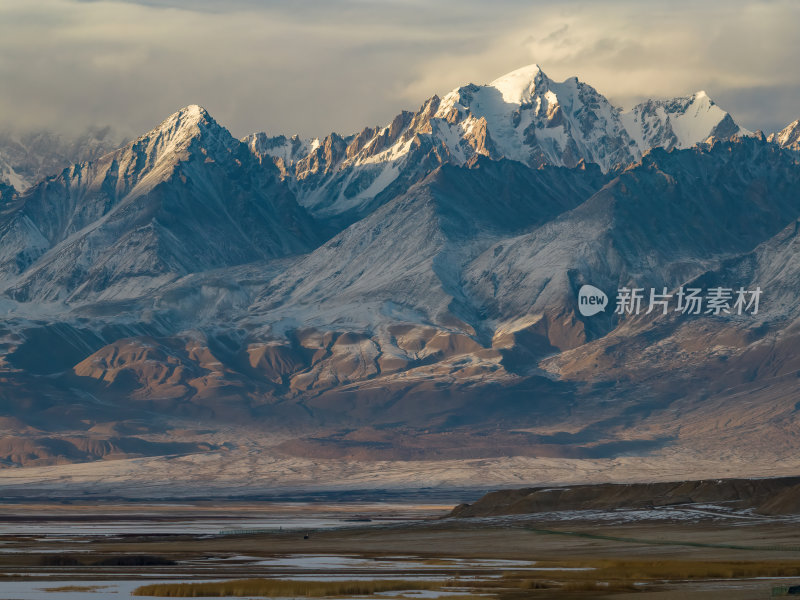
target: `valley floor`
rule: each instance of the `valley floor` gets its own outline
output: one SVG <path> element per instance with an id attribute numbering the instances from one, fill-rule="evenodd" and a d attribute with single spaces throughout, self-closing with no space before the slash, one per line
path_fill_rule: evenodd
<path id="1" fill-rule="evenodd" d="M 0 510 L 0 598 L 27 600 L 117 600 L 130 597 L 135 590 L 156 597 L 176 592 L 176 585 L 218 582 L 195 592 L 219 591 L 220 581 L 232 589 L 243 579 L 260 579 L 245 597 L 292 596 L 285 589 L 314 583 L 325 597 L 434 598 L 505 600 L 535 598 L 746 599 L 769 598 L 774 590 L 800 584 L 800 517 L 766 517 L 710 505 L 691 505 L 646 511 L 578 511 L 468 519 L 443 518 L 450 506 L 408 502 L 315 502 L 309 498 L 305 502 L 281 503 L 218 501 L 149 504 L 141 502 L 101 501 L 79 504 L 4 504 Z M 342 582 L 357 582 L 359 593 L 341 593 Z M 236 597 L 223 592 L 215 597 Z"/>

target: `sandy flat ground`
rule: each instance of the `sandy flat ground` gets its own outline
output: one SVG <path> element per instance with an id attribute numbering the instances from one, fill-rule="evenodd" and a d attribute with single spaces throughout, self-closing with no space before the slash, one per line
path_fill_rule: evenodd
<path id="1" fill-rule="evenodd" d="M 525 487 L 538 485 L 613 482 L 674 481 L 709 478 L 793 476 L 800 473 L 800 459 L 796 455 L 774 456 L 741 454 L 735 448 L 726 456 L 709 457 L 705 452 L 688 450 L 666 450 L 662 454 L 601 459 L 507 457 L 463 460 L 373 461 L 298 458 L 274 453 L 267 447 L 269 440 L 261 440 L 232 450 L 175 456 L 125 459 L 53 466 L 0 469 L 0 499 L 119 498 L 172 501 L 183 498 L 222 498 L 268 496 L 298 493 L 388 489 L 396 495 L 403 490 L 425 490 L 432 499 L 441 490 L 438 501 L 459 500 L 453 490 L 491 490 L 503 487 Z"/>

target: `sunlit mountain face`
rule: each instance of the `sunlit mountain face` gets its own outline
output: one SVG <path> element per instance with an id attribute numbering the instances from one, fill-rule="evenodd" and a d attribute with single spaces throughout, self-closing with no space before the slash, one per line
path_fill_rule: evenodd
<path id="1" fill-rule="evenodd" d="M 121 148 L 75 154 L 67 168 L 19 171 L 7 144 L 0 151 L 0 385 L 1 459 L 6 467 L 182 453 L 212 457 L 246 455 L 253 449 L 304 459 L 393 460 L 462 460 L 505 457 L 606 460 L 635 456 L 664 460 L 694 455 L 746 464 L 753 455 L 781 460 L 797 452 L 796 404 L 800 396 L 800 303 L 798 122 L 768 136 L 747 131 L 703 92 L 668 100 L 647 100 L 625 113 L 578 78 L 556 83 L 534 64 L 500 77 L 488 85 L 465 85 L 399 115 L 385 126 L 315 139 L 257 133 L 238 140 L 201 107 L 188 106 Z M 582 311 L 580 289 L 590 286 L 601 309 Z"/>

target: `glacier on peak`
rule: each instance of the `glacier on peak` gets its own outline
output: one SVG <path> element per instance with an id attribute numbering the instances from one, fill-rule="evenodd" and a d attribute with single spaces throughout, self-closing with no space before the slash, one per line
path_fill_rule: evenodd
<path id="1" fill-rule="evenodd" d="M 537 84 L 537 78 L 541 79 L 546 77 L 537 64 L 531 64 L 508 73 L 492 81 L 488 86 L 497 89 L 501 94 L 505 102 L 520 104 L 530 101 Z"/>
<path id="2" fill-rule="evenodd" d="M 621 119 L 628 133 L 637 143 L 641 155 L 656 147 L 685 149 L 706 141 L 710 138 L 727 139 L 735 135 L 752 135 L 752 133 L 736 124 L 730 115 L 716 104 L 705 91 L 701 90 L 691 95 L 665 100 L 647 100 L 620 114 Z"/>
<path id="3" fill-rule="evenodd" d="M 516 69 L 483 85 L 469 84 L 457 88 L 442 97 L 432 96 L 415 112 L 404 111 L 383 127 L 367 127 L 359 133 L 344 137 L 335 133 L 315 141 L 280 135 L 254 134 L 242 139 L 260 159 L 271 158 L 304 206 L 318 216 L 361 215 L 398 185 L 412 182 L 444 163 L 465 164 L 478 154 L 493 159 L 507 158 L 536 168 L 546 165 L 574 167 L 583 162 L 597 164 L 605 172 L 632 164 L 653 148 L 688 148 L 711 139 L 726 139 L 749 132 L 741 128 L 703 92 L 668 100 L 648 100 L 624 113 L 593 87 L 575 77 L 559 82 L 550 79 L 536 63 Z"/>
<path id="4" fill-rule="evenodd" d="M 653 147 L 686 148 L 705 141 L 710 137 L 728 138 L 733 135 L 751 133 L 737 126 L 725 111 L 718 107 L 704 91 L 670 100 L 649 100 L 625 112 L 615 107 L 593 87 L 573 77 L 561 82 L 553 81 L 534 63 L 513 71 L 484 86 L 471 85 L 458 88 L 445 97 L 437 115 L 447 118 L 453 109 L 468 119 L 469 115 L 486 120 L 488 132 L 503 157 L 521 161 L 532 166 L 547 164 L 574 166 L 581 159 L 599 164 L 604 171 L 639 159 Z"/>

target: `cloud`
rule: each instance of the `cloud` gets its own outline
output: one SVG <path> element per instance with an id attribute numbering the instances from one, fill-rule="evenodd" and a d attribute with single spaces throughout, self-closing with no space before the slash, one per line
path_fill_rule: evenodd
<path id="1" fill-rule="evenodd" d="M 575 75 L 594 86 L 618 105 L 627 107 L 647 97 L 664 98 L 688 94 L 703 88 L 749 128 L 775 129 L 800 116 L 800 103 L 791 91 L 800 85 L 800 76 L 794 64 L 800 52 L 800 39 L 795 32 L 800 19 L 800 4 L 789 2 L 750 2 L 738 1 L 695 3 L 678 1 L 669 3 L 619 2 L 579 2 L 537 7 L 519 20 L 514 29 L 496 38 L 493 44 L 470 57 L 445 53 L 430 58 L 422 70 L 424 74 L 408 87 L 409 95 L 415 95 L 443 80 L 456 85 L 455 79 L 464 80 L 471 68 L 477 71 L 477 82 L 486 82 L 517 64 L 537 62 L 550 77 L 561 80 Z"/>
<path id="2" fill-rule="evenodd" d="M 468 82 L 483 83 L 529 62 L 537 62 L 554 79 L 578 76 L 618 103 L 626 106 L 644 97 L 668 97 L 705 89 L 748 128 L 775 129 L 800 115 L 795 99 L 800 80 L 794 62 L 800 51 L 796 29 L 800 8 L 794 1 L 711 0 L 704 3 L 613 0 L 607 2 L 573 1 L 520 2 L 371 0 L 277 2 L 249 0 L 224 2 L 178 0 L 125 2 L 61 0 L 3 0 L 0 13 L 0 124 L 77 131 L 91 124 L 111 124 L 128 135 L 142 133 L 182 106 L 199 102 L 238 136 L 257 130 L 320 136 L 332 130 L 347 133 L 389 121 L 399 110 L 416 108 L 427 98 Z"/>

